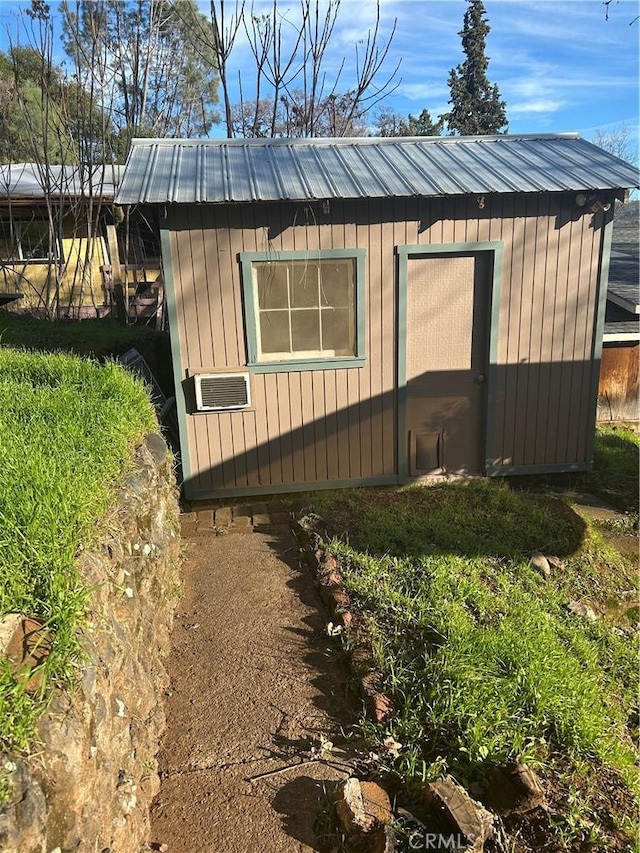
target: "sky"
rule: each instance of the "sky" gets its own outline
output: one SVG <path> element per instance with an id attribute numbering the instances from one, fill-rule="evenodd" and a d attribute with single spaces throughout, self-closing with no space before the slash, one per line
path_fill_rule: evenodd
<path id="1" fill-rule="evenodd" d="M 487 37 L 488 75 L 491 82 L 497 84 L 506 103 L 510 134 L 576 131 L 586 138 L 592 138 L 596 128 L 615 129 L 624 124 L 637 144 L 639 104 L 639 68 L 640 6 L 637 0 L 612 0 L 607 12 L 602 0 L 484 0 L 491 31 Z M 383 102 L 405 116 L 428 109 L 434 118 L 448 109 L 448 72 L 463 59 L 459 34 L 466 5 L 465 0 L 380 0 L 381 32 L 389 35 L 396 21 L 396 30 L 384 67 L 389 75 L 398 63 L 397 88 Z M 327 57 L 327 71 L 335 74 L 344 56 L 346 60 L 341 83 L 347 88 L 357 46 L 361 53 L 368 32 L 375 22 L 375 0 L 343 0 Z M 0 48 L 6 48 L 8 31 L 15 34 L 18 3 L 0 0 Z M 232 57 L 234 87 L 238 71 L 245 80 L 250 78 L 250 51 L 240 39 Z M 284 21 L 295 20 L 298 1 L 279 2 Z M 255 0 L 258 11 L 266 9 L 265 0 Z M 201 2 L 202 12 L 208 13 L 209 2 Z M 221 127 L 211 135 L 225 135 Z"/>

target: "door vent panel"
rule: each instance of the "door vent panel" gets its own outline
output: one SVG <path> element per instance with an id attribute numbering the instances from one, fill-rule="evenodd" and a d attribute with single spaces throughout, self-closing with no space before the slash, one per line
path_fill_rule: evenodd
<path id="1" fill-rule="evenodd" d="M 250 382 L 248 373 L 235 374 L 231 373 L 205 374 L 195 376 L 195 385 L 196 407 L 198 411 L 217 411 L 248 408 L 251 404 L 250 393 Z"/>
<path id="2" fill-rule="evenodd" d="M 410 472 L 413 476 L 442 474 L 445 470 L 444 459 L 444 430 L 430 433 L 411 430 L 409 439 L 410 455 Z"/>

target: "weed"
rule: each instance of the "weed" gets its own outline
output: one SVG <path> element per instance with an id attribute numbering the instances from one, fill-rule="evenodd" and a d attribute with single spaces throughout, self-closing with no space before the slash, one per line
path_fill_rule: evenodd
<path id="1" fill-rule="evenodd" d="M 321 850 L 330 850 L 334 853 L 346 853 L 349 849 L 345 837 L 340 834 L 338 827 L 337 812 L 336 808 L 337 786 L 322 782 L 322 794 L 317 815 L 314 824 L 314 833 Z"/>

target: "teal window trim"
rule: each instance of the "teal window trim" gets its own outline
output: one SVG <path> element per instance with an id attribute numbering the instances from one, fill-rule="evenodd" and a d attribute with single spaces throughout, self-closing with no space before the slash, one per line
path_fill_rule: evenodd
<path id="1" fill-rule="evenodd" d="M 488 315 L 488 358 L 484 445 L 485 449 L 484 473 L 493 473 L 493 461 L 490 455 L 494 439 L 495 427 L 497 374 L 498 330 L 499 326 L 503 241 L 481 241 L 444 244 L 400 245 L 396 246 L 397 262 L 397 296 L 398 314 L 397 323 L 398 333 L 397 350 L 398 354 L 397 377 L 398 410 L 397 415 L 398 443 L 398 474 L 400 483 L 409 482 L 407 433 L 406 425 L 407 383 L 406 370 L 407 348 L 407 265 L 410 257 L 428 254 L 439 255 L 461 253 L 492 252 L 493 256 L 493 270 L 492 285 Z"/>
<path id="2" fill-rule="evenodd" d="M 296 372 L 300 371 L 357 368 L 363 367 L 366 362 L 365 269 L 366 250 L 359 248 L 351 249 L 334 249 L 258 252 L 240 252 L 239 257 L 241 265 L 247 351 L 247 365 L 252 373 Z M 356 263 L 355 288 L 355 323 L 356 351 L 354 356 L 299 359 L 281 360 L 275 361 L 259 360 L 257 327 L 258 313 L 253 284 L 253 266 L 254 262 L 300 260 L 305 260 L 311 262 L 336 258 L 353 259 Z"/>

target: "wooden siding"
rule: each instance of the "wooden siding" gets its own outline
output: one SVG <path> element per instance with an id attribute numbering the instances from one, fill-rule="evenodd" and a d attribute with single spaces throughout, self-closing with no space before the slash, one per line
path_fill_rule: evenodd
<path id="1" fill-rule="evenodd" d="M 585 214 L 575 206 L 573 195 L 543 194 L 527 197 L 512 195 L 489 197 L 481 210 L 475 198 L 331 201 L 328 215 L 319 203 L 171 206 L 165 227 L 169 230 L 177 315 L 174 342 L 178 340 L 183 375 L 244 368 L 246 357 L 239 252 L 363 247 L 366 251 L 366 365 L 360 368 L 251 375 L 253 408 L 243 411 L 186 415 L 191 475 L 187 488 L 192 498 L 224 490 L 391 477 L 397 473 L 396 396 L 396 246 L 498 240 L 504 243 L 501 284 L 494 437 L 487 454 L 503 472 L 528 466 L 583 465 L 588 461 L 588 433 L 594 423 L 590 390 L 594 369 L 592 355 L 604 214 Z"/>
<path id="2" fill-rule="evenodd" d="M 599 421 L 637 421 L 640 417 L 640 343 L 610 345 L 603 346 L 599 380 L 597 417 Z"/>

